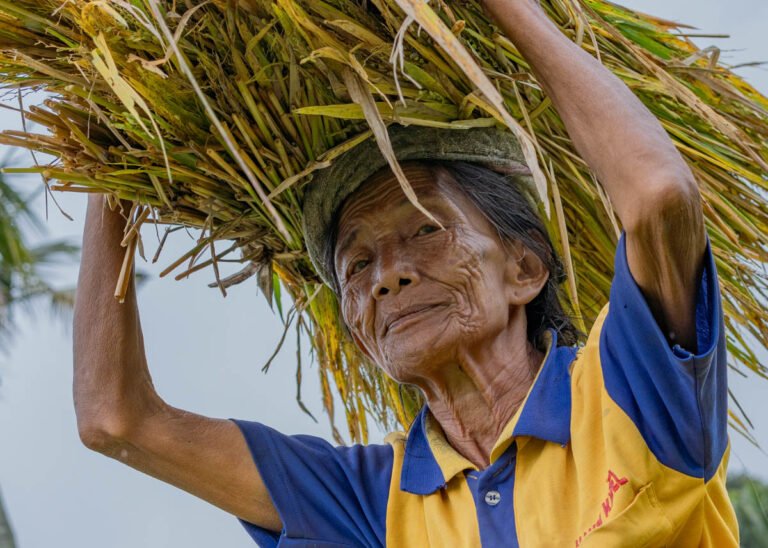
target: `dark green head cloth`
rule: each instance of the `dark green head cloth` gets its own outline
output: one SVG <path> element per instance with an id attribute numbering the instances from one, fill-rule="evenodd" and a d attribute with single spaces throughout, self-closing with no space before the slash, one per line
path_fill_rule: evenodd
<path id="1" fill-rule="evenodd" d="M 525 163 L 522 150 L 516 138 L 511 132 L 494 128 L 448 129 L 414 126 L 393 126 L 388 127 L 389 137 L 398 162 L 413 160 L 432 160 L 461 161 L 480 164 L 506 175 L 513 176 L 531 198 L 535 195 L 534 184 Z M 344 201 L 371 176 L 389 165 L 372 136 L 335 159 L 330 167 L 315 172 L 306 187 L 303 208 L 303 226 L 308 253 L 319 275 L 331 288 L 334 273 L 327 271 L 323 258 L 326 253 L 337 210 L 343 205 Z"/>

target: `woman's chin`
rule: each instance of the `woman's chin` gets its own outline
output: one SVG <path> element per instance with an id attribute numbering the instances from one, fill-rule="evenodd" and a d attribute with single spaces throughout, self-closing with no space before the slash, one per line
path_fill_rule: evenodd
<path id="1" fill-rule="evenodd" d="M 457 343 L 461 338 L 452 335 L 447 329 L 439 333 L 430 334 L 415 332 L 411 334 L 406 334 L 390 339 L 384 349 L 382 361 L 379 365 L 398 382 L 411 382 L 413 378 L 422 377 L 438 367 L 443 363 L 451 360 L 451 356 L 455 356 Z"/>

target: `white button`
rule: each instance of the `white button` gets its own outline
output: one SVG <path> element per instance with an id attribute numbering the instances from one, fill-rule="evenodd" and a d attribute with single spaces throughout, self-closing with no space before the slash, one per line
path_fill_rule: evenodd
<path id="1" fill-rule="evenodd" d="M 501 499 L 501 494 L 497 491 L 493 490 L 487 492 L 485 496 L 485 502 L 490 506 L 495 506 L 500 503 Z"/>

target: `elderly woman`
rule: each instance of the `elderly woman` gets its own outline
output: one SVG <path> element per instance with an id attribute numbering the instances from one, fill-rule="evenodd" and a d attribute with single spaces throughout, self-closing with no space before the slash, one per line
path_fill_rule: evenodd
<path id="1" fill-rule="evenodd" d="M 75 320 L 75 401 L 80 435 L 87 446 L 196 495 L 239 517 L 253 538 L 262 545 L 301 546 L 737 546 L 738 532 L 725 487 L 727 456 L 726 361 L 721 305 L 715 267 L 703 225 L 700 197 L 693 176 L 655 119 L 617 79 L 560 33 L 532 0 L 487 0 L 486 7 L 530 63 L 562 117 L 576 145 L 605 188 L 624 228 L 616 256 L 610 305 L 601 312 L 584 346 L 558 302 L 559 263 L 545 230 L 525 193 L 525 176 L 515 175 L 516 144 L 504 131 L 475 129 L 465 133 L 392 128 L 392 142 L 421 203 L 435 218 L 430 220 L 406 199 L 393 174 L 369 147 L 353 151 L 310 185 L 305 205 L 307 245 L 321 275 L 337 292 L 346 324 L 358 347 L 395 380 L 419 387 L 427 403 L 407 433 L 390 434 L 385 445 L 337 447 L 310 436 L 286 436 L 258 423 L 211 419 L 170 407 L 156 394 L 148 371 L 133 287 L 124 305 L 115 304 L 111 293 L 119 268 L 122 219 L 95 196 L 89 202 Z"/>

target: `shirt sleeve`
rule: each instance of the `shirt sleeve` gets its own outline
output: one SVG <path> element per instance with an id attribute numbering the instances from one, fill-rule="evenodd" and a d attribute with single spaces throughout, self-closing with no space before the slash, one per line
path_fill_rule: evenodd
<path id="1" fill-rule="evenodd" d="M 717 470 L 727 445 L 727 410 L 726 349 L 720 292 L 715 264 L 709 239 L 706 246 L 703 273 L 698 285 L 695 314 L 698 353 L 694 354 L 678 345 L 670 347 L 630 271 L 627 261 L 625 235 L 621 235 L 615 259 L 615 273 L 611 288 L 609 309 L 600 336 L 600 357 L 606 389 L 611 397 L 635 423 L 649 448 L 662 464 L 689 475 L 709 480 Z"/>
<path id="2" fill-rule="evenodd" d="M 393 457 L 392 447 L 385 445 L 337 447 L 320 438 L 302 435 L 287 436 L 259 423 L 234 420 L 244 436 L 256 465 L 283 523 L 283 531 L 277 534 L 240 519 L 252 539 L 263 547 L 282 546 L 384 546 L 386 511 Z"/>

